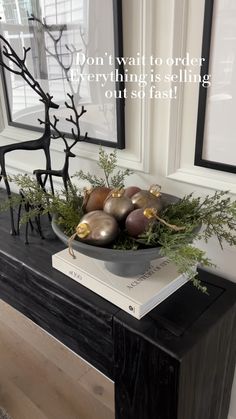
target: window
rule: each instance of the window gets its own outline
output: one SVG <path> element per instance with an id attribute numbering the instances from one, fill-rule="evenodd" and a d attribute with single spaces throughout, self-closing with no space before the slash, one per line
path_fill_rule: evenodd
<path id="1" fill-rule="evenodd" d="M 201 86 L 199 99 L 197 132 L 195 156 L 195 163 L 196 165 L 228 172 L 236 173 L 236 143 L 235 139 L 236 123 L 235 115 L 236 91 L 235 69 L 236 57 L 236 20 L 235 16 L 236 8 L 235 0 L 207 0 L 205 3 L 205 14 L 203 38 L 202 55 L 206 60 L 202 70 L 202 74 L 210 73 L 212 78 L 211 83 L 211 87 L 207 89 Z"/>
<path id="2" fill-rule="evenodd" d="M 53 96 L 53 101 L 60 105 L 58 111 L 53 110 L 53 114 L 60 119 L 58 126 L 62 132 L 70 133 L 71 125 L 65 120 L 70 115 L 64 104 L 67 99 L 67 93 L 73 95 L 77 107 L 83 105 L 87 111 L 81 120 L 81 134 L 88 132 L 88 142 L 101 144 L 114 147 L 124 148 L 124 99 L 106 98 L 105 93 L 107 89 L 116 90 L 122 90 L 123 86 L 122 81 L 109 81 L 104 84 L 93 80 L 88 81 L 87 74 L 105 73 L 114 72 L 122 73 L 122 68 L 114 63 L 114 68 L 99 65 L 99 57 L 122 56 L 122 21 L 121 0 L 6 0 L 2 0 L 0 4 L 0 14 L 2 18 L 2 33 L 18 54 L 22 56 L 22 47 L 30 48 L 27 58 L 27 66 L 46 92 Z M 3 74 L 8 112 L 9 124 L 19 127 L 40 130 L 38 120 L 44 118 L 44 109 L 37 95 L 20 76 L 8 72 Z M 33 13 L 34 19 L 29 19 Z"/>

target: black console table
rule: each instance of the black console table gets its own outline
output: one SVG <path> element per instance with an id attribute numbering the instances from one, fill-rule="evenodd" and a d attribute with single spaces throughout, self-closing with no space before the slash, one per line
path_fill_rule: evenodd
<path id="1" fill-rule="evenodd" d="M 185 285 L 140 321 L 133 318 L 119 309 L 51 267 L 51 255 L 65 247 L 49 231 L 47 240 L 42 240 L 37 236 L 31 236 L 29 246 L 24 244 L 24 237 L 13 237 L 9 235 L 9 223 L 8 214 L 0 214 L 0 298 L 22 313 L 66 345 L 109 377 L 115 382 L 115 405 L 116 419 L 227 419 L 236 355 L 236 284 L 200 269 L 199 275 L 208 287 L 209 295 L 204 295 L 189 284 Z"/>

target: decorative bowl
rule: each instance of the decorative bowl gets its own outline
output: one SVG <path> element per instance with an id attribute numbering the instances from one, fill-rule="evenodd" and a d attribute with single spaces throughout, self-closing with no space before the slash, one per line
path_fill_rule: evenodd
<path id="1" fill-rule="evenodd" d="M 104 261 L 106 269 L 116 275 L 126 277 L 140 275 L 144 274 L 150 266 L 150 261 L 162 257 L 160 253 L 161 247 L 155 247 L 133 250 L 118 250 L 110 248 L 91 245 L 82 242 L 78 240 L 73 240 L 73 249 L 89 257 Z M 52 229 L 59 239 L 68 246 L 68 241 L 69 237 L 65 234 L 60 226 L 56 222 L 55 216 L 52 221 Z M 177 197 L 163 193 L 162 196 L 166 206 L 179 200 Z"/>
<path id="2" fill-rule="evenodd" d="M 161 247 L 149 248 L 134 250 L 119 250 L 108 248 L 95 246 L 83 243 L 77 240 L 73 240 L 73 249 L 87 256 L 92 258 L 97 259 L 104 261 L 106 269 L 116 275 L 127 277 L 132 276 L 140 275 L 144 273 L 150 266 L 150 261 L 161 257 L 160 252 Z M 53 218 L 52 223 L 52 227 L 54 232 L 61 241 L 67 245 L 69 237 L 65 234 Z"/>

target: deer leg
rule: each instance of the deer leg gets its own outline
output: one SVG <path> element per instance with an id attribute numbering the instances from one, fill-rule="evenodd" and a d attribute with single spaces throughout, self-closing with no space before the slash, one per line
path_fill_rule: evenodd
<path id="1" fill-rule="evenodd" d="M 68 181 L 67 176 L 62 176 L 63 183 L 66 193 L 68 192 Z"/>
<path id="2" fill-rule="evenodd" d="M 43 233 L 42 232 L 41 223 L 41 219 L 40 217 L 42 216 L 38 215 L 35 217 L 35 222 L 36 222 L 39 234 L 42 240 L 43 239 L 44 239 Z"/>
<path id="3" fill-rule="evenodd" d="M 32 233 L 34 231 L 34 227 L 31 219 L 29 217 L 29 219 L 26 224 L 25 233 L 25 244 L 29 244 L 29 239 L 28 241 L 29 233 L 29 225 Z M 30 206 L 30 205 L 28 202 L 25 206 L 26 213 L 27 212 L 29 212 Z"/>
<path id="4" fill-rule="evenodd" d="M 68 176 L 67 181 L 67 185 L 72 189 L 73 186 L 69 175 Z"/>
<path id="5" fill-rule="evenodd" d="M 29 244 L 28 235 L 29 237 L 28 230 L 29 223 L 27 220 L 25 230 L 25 244 Z"/>
<path id="6" fill-rule="evenodd" d="M 26 222 L 25 231 L 25 244 L 29 244 L 28 235 L 28 231 L 29 221 Z M 25 210 L 28 214 L 30 207 L 29 202 L 26 202 L 25 205 Z"/>
<path id="7" fill-rule="evenodd" d="M 62 175 L 62 178 L 64 186 L 66 193 L 66 200 L 68 200 L 68 176 L 66 175 Z"/>
<path id="8" fill-rule="evenodd" d="M 32 233 L 34 231 L 34 227 L 32 222 L 30 218 L 29 221 L 29 223 L 31 230 Z"/>
<path id="9" fill-rule="evenodd" d="M 21 214 L 22 204 L 24 200 L 24 196 L 22 191 L 20 189 L 19 193 L 21 197 L 21 201 L 18 208 L 17 221 L 17 235 L 21 234 L 20 233 L 20 222 Z"/>
<path id="10" fill-rule="evenodd" d="M 36 178 L 37 182 L 43 190 L 45 192 L 46 192 L 45 188 L 44 183 L 42 180 L 42 175 L 36 171 L 33 173 L 36 174 Z"/>
<path id="11" fill-rule="evenodd" d="M 7 195 L 8 195 L 8 199 L 11 200 L 11 191 L 9 183 L 7 178 L 7 174 L 6 172 L 4 155 L 1 155 L 0 161 L 1 169 L 1 177 L 3 177 L 6 189 Z M 10 212 L 11 228 L 11 233 L 12 235 L 16 235 L 17 233 L 15 229 L 14 222 L 14 217 L 12 205 L 10 203 L 10 209 L 9 207 Z"/>
<path id="12" fill-rule="evenodd" d="M 19 229 L 20 221 L 21 213 L 22 203 L 20 203 L 18 208 L 17 221 L 17 228 L 16 232 L 17 230 L 17 235 L 21 234 L 20 233 Z"/>
<path id="13" fill-rule="evenodd" d="M 29 225 L 31 229 L 31 232 L 35 231 L 34 230 L 34 228 L 31 218 L 29 218 L 27 222 Z M 27 212 L 29 212 L 30 206 L 30 205 L 28 202 L 27 208 Z"/>
<path id="14" fill-rule="evenodd" d="M 52 194 L 54 195 L 54 187 L 52 177 L 52 175 L 49 175 L 50 185 Z"/>
<path id="15" fill-rule="evenodd" d="M 42 180 L 42 176 L 40 172 L 39 174 L 36 170 L 36 173 L 35 171 L 37 182 L 46 193 L 46 190 Z M 52 217 L 51 217 L 50 213 L 48 213 L 48 217 L 50 222 L 52 221 Z M 51 174 L 50 177 L 52 177 Z"/>
<path id="16" fill-rule="evenodd" d="M 50 148 L 48 147 L 46 147 L 44 151 L 45 152 L 46 162 L 46 170 L 49 171 L 51 170 L 51 165 Z M 48 175 L 49 177 L 50 185 L 52 194 L 54 195 L 54 188 L 53 184 L 52 175 L 49 173 L 46 174 L 46 175 L 43 183 L 45 187 L 45 185 L 47 180 Z"/>
<path id="17" fill-rule="evenodd" d="M 52 217 L 50 213 L 49 212 L 47 213 L 50 224 L 52 220 Z"/>
<path id="18" fill-rule="evenodd" d="M 21 214 L 22 204 L 23 203 L 25 198 L 23 193 L 24 192 L 20 191 L 20 196 L 21 194 L 22 199 L 21 203 L 19 205 L 17 219 L 17 235 L 21 234 L 20 233 L 19 229 L 20 223 Z M 29 244 L 28 239 L 28 226 L 25 232 L 25 243 L 28 244 Z M 29 224 L 32 232 L 34 229 L 31 219 L 29 219 L 26 224 L 26 227 L 29 222 Z M 29 204 L 27 204 L 25 203 L 24 207 L 26 212 L 29 212 Z"/>
<path id="19" fill-rule="evenodd" d="M 68 174 L 67 175 L 64 181 L 64 178 L 63 180 L 66 192 L 66 196 L 68 200 L 68 189 L 69 187 L 71 191 L 73 188 L 73 186 L 70 178 Z"/>
<path id="20" fill-rule="evenodd" d="M 44 146 L 43 150 L 44 150 L 46 161 L 46 168 L 45 172 L 48 170 L 51 170 L 51 161 L 49 148 L 48 146 Z M 45 187 L 46 181 L 47 183 L 48 174 L 49 173 L 45 173 L 45 178 L 44 179 L 43 184 Z"/>

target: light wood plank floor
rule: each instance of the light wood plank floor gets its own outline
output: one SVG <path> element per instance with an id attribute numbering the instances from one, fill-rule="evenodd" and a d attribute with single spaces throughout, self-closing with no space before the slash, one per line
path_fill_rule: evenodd
<path id="1" fill-rule="evenodd" d="M 5 408 L 13 419 L 114 419 L 114 383 L 63 345 L 42 330 L 32 322 L 5 303 L 0 300 L 0 406 Z"/>

